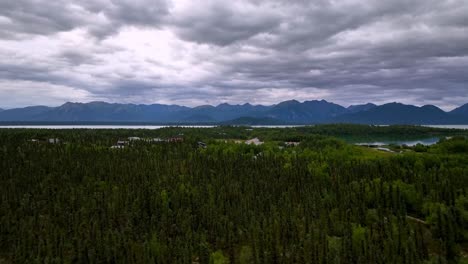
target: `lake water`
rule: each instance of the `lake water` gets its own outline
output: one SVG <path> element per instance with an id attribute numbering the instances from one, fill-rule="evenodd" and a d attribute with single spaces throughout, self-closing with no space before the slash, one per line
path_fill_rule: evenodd
<path id="1" fill-rule="evenodd" d="M 423 126 L 437 128 L 454 129 L 466 129 L 464 130 L 468 129 L 468 125 L 425 125 Z"/>
<path id="2" fill-rule="evenodd" d="M 411 140 L 394 140 L 382 141 L 368 142 L 356 143 L 356 145 L 363 145 L 370 146 L 368 145 L 377 146 L 382 146 L 391 144 L 398 145 L 403 146 L 401 145 L 414 146 L 418 144 L 427 145 L 427 146 L 436 144 L 440 139 L 438 138 L 425 138 L 427 139 Z"/>
<path id="3" fill-rule="evenodd" d="M 7 128 L 12 129 L 16 128 L 29 129 L 147 129 L 152 130 L 159 129 L 167 127 L 173 127 L 196 128 L 210 128 L 217 127 L 214 125 L 162 125 L 158 126 L 154 125 L 0 125 L 0 129 L 3 128 Z M 288 128 L 306 126 L 304 125 L 253 125 L 248 127 L 257 128 Z"/>
<path id="4" fill-rule="evenodd" d="M 203 125 L 198 126 L 194 125 L 195 126 L 171 126 L 139 125 L 4 125 L 6 126 L 0 125 L 0 128 L 8 128 L 37 129 L 147 129 L 152 130 L 159 129 L 167 127 L 176 127 L 199 128 L 211 128 L 216 126 L 201 126 Z"/>
<path id="5" fill-rule="evenodd" d="M 199 128 L 209 128 L 216 127 L 213 125 L 181 125 L 179 126 L 169 125 L 114 125 L 0 125 L 0 128 L 20 128 L 43 129 L 159 129 L 167 127 L 176 127 Z M 468 130 L 468 125 L 424 125 L 427 127 L 441 128 L 452 129 L 464 129 Z M 305 125 L 254 125 L 250 127 L 257 128 L 277 128 L 300 127 Z"/>

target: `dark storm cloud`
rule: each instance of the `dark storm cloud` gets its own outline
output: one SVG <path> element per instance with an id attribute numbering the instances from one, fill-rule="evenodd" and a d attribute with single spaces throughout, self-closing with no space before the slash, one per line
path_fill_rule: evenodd
<path id="1" fill-rule="evenodd" d="M 0 37 L 18 37 L 24 34 L 35 34 L 40 35 L 45 34 L 49 34 L 57 32 L 70 30 L 83 24 L 83 19 L 77 13 L 72 11 L 70 6 L 63 1 L 45 1 L 38 3 L 37 1 L 23 0 L 16 0 L 12 1 L 8 0 L 0 2 L 0 16 L 2 16 L 4 21 L 0 29 Z"/>
<path id="2" fill-rule="evenodd" d="M 67 63 L 74 66 L 77 66 L 85 64 L 99 64 L 101 61 L 95 58 L 90 56 L 85 52 L 83 52 L 79 50 L 64 50 L 59 52 L 56 56 L 60 59 L 61 59 Z"/>
<path id="3" fill-rule="evenodd" d="M 247 39 L 260 33 L 267 32 L 277 27 L 280 22 L 280 15 L 274 12 L 262 11 L 262 6 L 258 5 L 254 5 L 244 10 L 235 9 L 235 4 L 231 5 L 224 2 L 217 1 L 209 4 L 197 10 L 192 9 L 183 16 L 174 18 L 171 23 L 177 34 L 181 37 L 186 40 L 223 46 L 230 45 L 237 41 Z"/>
<path id="4" fill-rule="evenodd" d="M 301 100 L 324 98 L 341 104 L 354 104 L 369 101 L 380 103 L 395 101 L 418 104 L 432 103 L 448 108 L 468 102 L 468 18 L 468 2 L 461 0 L 446 1 L 426 0 L 361 1 L 249 0 L 225 1 L 208 0 L 198 1 L 176 0 L 102 0 L 66 1 L 8 0 L 0 3 L 0 78 L 3 83 L 24 81 L 72 87 L 95 95 L 105 99 L 129 98 L 133 101 L 197 104 L 206 101 L 215 104 L 221 101 L 244 102 L 259 98 L 261 102 L 274 103 L 278 100 L 295 98 Z M 13 53 L 23 53 L 16 60 Z"/>
<path id="5" fill-rule="evenodd" d="M 101 38 L 105 37 L 118 31 L 120 27 L 130 26 L 160 27 L 163 22 L 166 18 L 168 14 L 168 2 L 165 0 L 118 0 L 100 1 L 86 0 L 82 4 L 85 9 L 93 13 L 98 14 L 104 17 L 107 24 L 104 26 L 98 26 L 90 25 L 89 30 L 95 36 Z"/>
<path id="6" fill-rule="evenodd" d="M 168 6 L 166 0 L 155 0 L 151 1 L 147 0 L 124 0 L 120 1 L 112 0 L 86 0 L 74 2 L 66 0 L 43 1 L 27 0 L 9 0 L 0 2 L 0 16 L 4 17 L 4 22 L 0 30 L 0 37 L 7 38 L 23 37 L 28 34 L 39 35 L 48 35 L 60 32 L 68 31 L 79 28 L 84 28 L 97 37 L 103 37 L 116 32 L 121 27 L 128 25 L 141 25 L 153 27 L 159 26 L 161 22 L 168 13 Z"/>
<path id="7" fill-rule="evenodd" d="M 37 66 L 33 65 L 18 65 L 6 64 L 0 63 L 0 79 L 10 80 L 17 81 L 21 80 L 39 82 L 61 82 L 66 81 L 59 76 L 54 76 L 52 68 L 42 67 Z"/>

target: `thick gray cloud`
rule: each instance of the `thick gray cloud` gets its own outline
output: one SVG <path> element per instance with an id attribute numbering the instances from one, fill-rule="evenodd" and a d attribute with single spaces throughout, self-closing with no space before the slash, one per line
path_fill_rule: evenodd
<path id="1" fill-rule="evenodd" d="M 65 101 L 82 101 L 103 100 L 115 102 L 152 103 L 176 103 L 188 105 L 247 102 L 269 104 L 292 98 L 300 100 L 325 99 L 346 105 L 369 102 L 382 103 L 397 101 L 419 105 L 434 104 L 449 109 L 468 102 L 468 18 L 468 3 L 463 0 L 396 0 L 390 1 L 368 0 L 313 1 L 297 0 L 244 0 L 228 1 L 206 0 L 201 1 L 175 0 L 93 0 L 74 1 L 9 0 L 0 2 L 0 107 L 12 107 L 33 104 L 59 104 Z"/>

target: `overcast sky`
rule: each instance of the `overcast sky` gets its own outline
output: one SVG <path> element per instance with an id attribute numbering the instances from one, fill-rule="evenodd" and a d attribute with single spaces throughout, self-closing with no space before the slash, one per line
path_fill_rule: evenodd
<path id="1" fill-rule="evenodd" d="M 372 102 L 379 104 L 395 101 L 417 105 L 434 104 L 447 110 L 468 102 L 468 1 L 464 0 L 259 0 L 172 0 L 1 0 L 0 5 L 0 107 L 7 108 L 35 105 L 59 105 L 67 101 L 79 102 L 98 101 L 129 103 L 151 103 L 180 104 L 190 106 L 205 104 L 234 103 L 274 104 L 289 99 L 305 100 L 324 99 L 344 105 Z"/>

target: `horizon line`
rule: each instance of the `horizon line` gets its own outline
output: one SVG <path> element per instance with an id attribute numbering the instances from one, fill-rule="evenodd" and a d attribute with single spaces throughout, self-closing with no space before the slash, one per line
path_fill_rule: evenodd
<path id="1" fill-rule="evenodd" d="M 282 103 L 295 101 L 299 103 L 314 102 L 325 102 L 338 105 L 342 107 L 347 108 L 354 106 L 362 105 L 373 104 L 377 106 L 381 106 L 389 104 L 399 104 L 419 107 L 430 106 L 434 106 L 446 112 L 452 111 L 467 104 L 468 103 L 457 106 L 450 110 L 446 111 L 442 108 L 437 105 L 433 104 L 426 104 L 422 105 L 414 104 L 410 104 L 394 101 L 378 104 L 370 102 L 357 104 L 353 104 L 346 106 L 324 99 L 320 99 L 308 100 L 300 101 L 296 99 L 291 99 L 289 100 L 281 101 L 277 103 L 269 104 L 253 104 L 249 102 L 241 103 L 233 103 L 223 102 L 216 104 L 203 104 L 194 106 L 190 106 L 179 104 L 171 103 L 173 104 L 157 103 L 158 102 L 152 103 L 113 102 L 102 101 L 98 100 L 94 101 L 87 101 L 83 102 L 75 101 L 67 101 L 59 105 L 52 106 L 39 104 L 40 105 L 31 105 L 20 107 L 6 108 L 0 107 L 0 109 L 4 110 L 9 110 L 26 108 L 31 107 L 44 107 L 55 108 L 63 106 L 67 104 L 83 104 L 102 103 L 107 104 L 130 105 L 141 105 L 145 106 L 156 105 L 177 106 L 191 108 L 191 109 L 199 107 L 217 107 L 222 105 L 237 106 L 251 105 L 252 106 L 274 106 L 278 105 Z"/>

